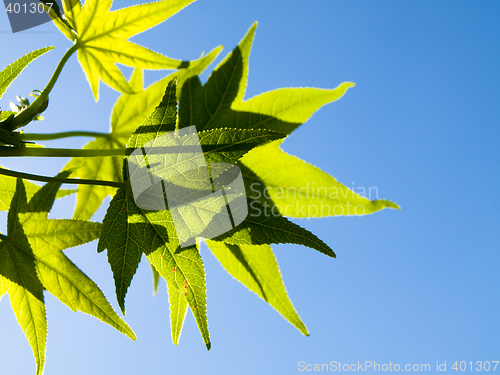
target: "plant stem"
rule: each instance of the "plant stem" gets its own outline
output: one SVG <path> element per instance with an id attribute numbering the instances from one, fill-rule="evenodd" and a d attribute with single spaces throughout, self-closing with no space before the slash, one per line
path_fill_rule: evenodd
<path id="1" fill-rule="evenodd" d="M 73 53 L 77 50 L 79 46 L 75 44 L 70 48 L 68 49 L 61 59 L 54 72 L 50 80 L 47 85 L 41 93 L 33 102 L 29 107 L 20 113 L 11 120 L 10 124 L 11 130 L 15 130 L 17 128 L 30 121 L 34 116 L 38 114 L 39 109 L 48 98 L 48 96 L 55 84 L 64 66 Z"/>
<path id="2" fill-rule="evenodd" d="M 0 148 L 0 157 L 96 157 L 119 156 L 125 156 L 128 150 L 129 149 L 71 149 L 47 148 L 12 147 L 5 146 Z"/>
<path id="3" fill-rule="evenodd" d="M 108 138 L 110 135 L 110 133 L 95 132 L 85 131 L 66 131 L 68 132 L 50 133 L 25 133 L 22 135 L 24 140 L 31 141 L 53 140 L 70 137 L 89 137 L 98 138 L 96 137 Z"/>
<path id="4" fill-rule="evenodd" d="M 126 186 L 125 182 L 120 182 L 100 180 L 77 179 L 71 178 L 65 178 L 51 177 L 43 176 L 20 172 L 0 168 L 0 175 L 4 175 L 14 177 L 19 177 L 25 179 L 46 182 L 73 184 L 94 185 L 114 187 L 115 188 L 125 188 Z"/>

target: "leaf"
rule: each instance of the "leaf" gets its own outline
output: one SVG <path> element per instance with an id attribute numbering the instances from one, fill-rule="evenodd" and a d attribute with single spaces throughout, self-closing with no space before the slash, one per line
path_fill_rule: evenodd
<path id="1" fill-rule="evenodd" d="M 16 190 L 16 178 L 8 176 L 0 175 L 0 211 L 4 211 L 9 209 L 11 202 Z M 27 199 L 30 200 L 33 195 L 40 189 L 40 186 L 24 180 L 25 192 L 26 190 Z M 59 189 L 57 193 L 56 198 L 60 198 L 74 193 L 78 191 L 76 190 Z"/>
<path id="2" fill-rule="evenodd" d="M 160 276 L 158 272 L 150 262 L 153 278 L 153 296 L 156 296 L 158 292 L 158 290 L 159 280 Z"/>
<path id="3" fill-rule="evenodd" d="M 74 31 L 70 24 L 69 24 L 64 16 L 64 13 L 56 2 L 48 0 L 37 0 L 42 3 L 45 10 L 58 26 L 62 26 L 61 31 L 71 39 L 73 34 L 70 31 Z M 62 0 L 65 7 L 68 3 L 69 6 L 78 4 L 81 7 L 80 1 L 78 0 L 73 1 L 69 0 Z"/>
<path id="4" fill-rule="evenodd" d="M 71 40 L 75 42 L 78 48 L 78 59 L 88 79 L 96 101 L 98 100 L 99 80 L 118 91 L 130 94 L 137 92 L 126 80 L 121 72 L 115 64 L 119 63 L 124 65 L 142 69 L 180 69 L 184 63 L 180 60 L 172 59 L 126 40 L 133 36 L 149 29 L 164 21 L 192 2 L 194 0 L 163 0 L 129 7 L 113 11 L 109 11 L 113 0 L 88 0 L 80 7 L 72 1 L 64 3 L 65 11 L 72 10 L 65 15 L 75 33 L 71 30 L 53 13 L 52 18 L 60 30 Z"/>
<path id="5" fill-rule="evenodd" d="M 240 161 L 239 165 L 243 174 L 248 196 L 255 200 L 259 200 L 263 205 L 270 207 L 271 211 L 280 212 L 283 216 L 300 218 L 351 215 L 361 215 L 370 214 L 385 208 L 399 208 L 398 204 L 385 200 L 370 200 L 348 188 L 326 173 L 306 162 L 286 153 L 279 147 L 282 141 L 279 140 L 262 146 L 246 154 Z"/>
<path id="6" fill-rule="evenodd" d="M 179 122 L 181 128 L 194 124 L 201 130 L 230 126 L 234 128 L 251 129 L 268 129 L 287 134 L 309 119 L 312 114 L 323 105 L 340 98 L 353 83 L 347 82 L 332 90 L 309 88 L 284 88 L 265 93 L 243 102 L 248 72 L 248 59 L 256 25 L 255 23 L 236 48 L 222 61 L 209 78 L 206 84 L 202 86 L 197 76 L 186 82 L 180 101 Z M 384 200 L 371 201 L 353 192 L 322 171 L 284 152 L 277 146 L 270 144 L 258 148 L 246 155 L 239 164 L 242 171 L 247 191 L 251 191 L 250 197 L 260 201 L 264 206 L 269 205 L 275 216 L 280 213 L 290 217 L 307 217 L 364 214 L 375 212 L 385 207 L 398 208 L 394 203 Z M 296 194 L 292 197 L 288 196 L 292 192 Z M 269 193 L 273 197 L 266 197 Z"/>
<path id="7" fill-rule="evenodd" d="M 123 272 L 124 268 L 114 266 L 120 250 L 124 259 L 122 262 L 128 261 L 128 266 L 125 270 L 136 269 L 140 259 L 124 253 L 125 248 L 111 238 L 116 233 L 122 233 L 119 237 L 129 241 L 134 240 L 129 236 L 132 231 L 127 229 L 135 225 L 134 233 L 142 233 L 138 244 L 142 245 L 140 250 L 146 254 L 149 260 L 158 272 L 167 282 L 170 291 L 177 289 L 184 289 L 184 282 L 190 286 L 186 290 L 184 297 L 192 310 L 206 346 L 210 349 L 210 342 L 206 312 L 206 301 L 205 276 L 202 262 L 196 249 L 187 249 L 180 253 L 176 252 L 179 244 L 175 237 L 175 230 L 168 211 L 159 213 L 142 211 L 140 215 L 135 214 L 138 209 L 133 202 L 130 191 L 119 190 L 113 198 L 103 221 L 104 228 L 98 244 L 98 251 L 107 249 L 108 259 L 112 268 L 115 280 L 122 280 L 123 288 L 117 290 L 117 297 L 124 310 L 124 301 L 120 299 L 130 284 L 132 278 L 128 272 Z M 160 104 L 131 138 L 126 146 L 143 144 L 156 134 L 164 133 L 175 128 L 176 116 L 175 81 L 171 81 Z M 116 207 L 120 207 L 120 202 L 130 202 L 130 209 L 122 210 L 118 217 Z M 155 132 L 140 134 L 143 129 L 157 130 Z M 135 259 L 135 264 L 130 263 L 130 259 Z M 112 225 L 114 232 L 108 230 Z"/>
<path id="8" fill-rule="evenodd" d="M 126 293 L 139 264 L 146 239 L 145 236 L 145 228 L 146 220 L 142 217 L 138 208 L 136 207 L 132 197 L 128 196 L 121 188 L 113 198 L 107 211 L 103 223 L 103 227 L 98 246 L 98 253 L 108 249 L 107 253 L 108 261 L 111 266 L 115 282 L 115 288 L 118 302 L 123 314 L 125 314 L 125 299 Z"/>
<path id="9" fill-rule="evenodd" d="M 99 251 L 108 249 L 108 259 L 114 275 L 118 301 L 124 310 L 123 298 L 140 261 L 141 248 L 160 275 L 166 280 L 170 293 L 174 290 L 185 290 L 185 297 L 194 315 L 206 345 L 210 348 L 210 342 L 206 317 L 206 302 L 205 275 L 202 261 L 195 247 L 181 249 L 170 211 L 148 211 L 135 205 L 131 191 L 120 189 L 113 198 L 103 222 L 104 227 L 98 246 Z M 149 163 L 154 164 L 157 156 L 167 166 L 174 164 L 177 171 L 183 162 L 176 153 L 161 152 L 163 147 L 169 147 L 168 143 L 163 145 L 161 136 L 175 130 L 177 116 L 176 107 L 176 86 L 174 80 L 169 83 L 162 102 L 134 133 L 127 144 L 127 149 L 138 149 L 153 140 L 160 153 L 148 154 Z M 197 134 L 203 150 L 204 159 L 209 163 L 236 163 L 239 158 L 254 147 L 282 137 L 282 135 L 266 130 L 216 129 Z M 128 179 L 130 163 L 135 161 L 131 155 L 125 159 L 124 180 Z M 179 329 L 173 329 L 174 341 L 178 340 Z M 168 169 L 156 168 L 155 173 L 167 173 Z M 177 162 L 168 164 L 168 158 Z M 201 180 L 193 184 L 201 184 L 206 181 Z"/>
<path id="10" fill-rule="evenodd" d="M 37 366 L 37 374 L 42 374 L 45 361 L 45 352 L 47 329 L 43 291 L 43 287 L 36 275 L 36 265 L 33 259 L 33 253 L 17 216 L 18 211 L 26 209 L 26 196 L 21 180 L 18 180 L 18 189 L 12 200 L 11 207 L 8 216 L 8 236 L 1 239 L 0 246 L 0 277 L 9 295 L 12 308 L 21 327 L 31 346 Z M 17 233 L 17 240 L 13 242 L 12 233 Z"/>
<path id="11" fill-rule="evenodd" d="M 106 137 L 97 138 L 85 145 L 83 149 L 121 149 L 125 148 L 127 141 L 132 133 L 141 125 L 144 120 L 155 108 L 161 100 L 169 81 L 175 77 L 178 78 L 179 85 L 177 89 L 179 94 L 183 82 L 192 75 L 201 73 L 213 60 L 222 48 L 218 47 L 206 55 L 195 61 L 189 62 L 186 67 L 150 85 L 147 89 L 143 90 L 143 77 L 141 69 L 135 69 L 128 84 L 139 93 L 131 95 L 125 93 L 120 96 L 112 111 L 111 118 L 111 133 Z M 92 158 L 73 158 L 64 168 L 73 170 L 72 176 L 84 179 L 122 181 L 122 157 L 96 157 Z M 108 186 L 90 185 L 81 185 L 77 194 L 77 202 L 73 219 L 89 220 L 97 210 L 106 196 L 115 194 L 116 189 Z"/>
<path id="12" fill-rule="evenodd" d="M 243 222 L 233 229 L 217 237 L 213 238 L 214 241 L 218 241 L 234 245 L 258 245 L 287 243 L 303 245 L 316 250 L 328 256 L 335 258 L 336 256 L 331 248 L 311 232 L 288 220 L 279 213 L 274 212 L 256 200 L 249 200 L 248 207 L 248 216 Z M 238 214 L 233 211 L 233 216 Z"/>
<path id="13" fill-rule="evenodd" d="M 192 77 L 186 83 L 180 99 L 179 110 L 179 123 L 181 128 L 195 124 L 198 130 L 203 130 L 227 127 L 246 129 L 267 129 L 286 134 L 290 134 L 293 130 L 306 121 L 317 110 L 322 106 L 338 99 L 354 84 L 346 81 L 333 90 L 310 88 L 284 88 L 265 93 L 243 102 L 247 81 L 249 55 L 257 23 L 254 23 L 246 35 L 238 45 L 217 67 L 213 72 L 206 83 L 202 86 L 198 77 Z"/>
<path id="14" fill-rule="evenodd" d="M 134 332 L 120 319 L 96 284 L 74 265 L 64 254 L 62 250 L 89 242 L 98 238 L 101 228 L 99 223 L 75 220 L 57 220 L 47 219 L 47 215 L 53 204 L 60 184 L 48 183 L 35 193 L 28 202 L 25 186 L 20 178 L 16 181 L 16 191 L 12 200 L 7 220 L 7 236 L 0 237 L 0 274 L 1 284 L 6 288 L 10 298 L 12 307 L 34 353 L 37 365 L 37 375 L 42 373 L 45 360 L 45 348 L 47 331 L 43 290 L 47 290 L 74 311 L 79 310 L 98 318 L 135 340 Z M 66 177 L 67 172 L 59 176 Z"/>
<path id="15" fill-rule="evenodd" d="M 195 247 L 180 250 L 173 223 L 168 211 L 146 213 L 148 224 L 147 245 L 152 251 L 147 255 L 149 260 L 162 277 L 166 280 L 168 288 L 170 305 L 173 342 L 177 345 L 181 331 L 183 320 L 182 315 L 185 315 L 186 306 L 189 305 L 197 324 L 207 349 L 210 350 L 211 345 L 207 318 L 205 272 L 200 254 Z"/>
<path id="16" fill-rule="evenodd" d="M 136 269 L 140 260 L 140 254 L 144 252 L 155 269 L 167 282 L 170 297 L 175 291 L 184 290 L 184 298 L 192 310 L 207 348 L 211 347 L 206 316 L 206 299 L 205 274 L 202 261 L 196 248 L 189 248 L 179 253 L 179 244 L 175 234 L 175 229 L 168 211 L 160 212 L 143 212 L 139 215 L 134 214 L 137 209 L 128 205 L 126 211 L 122 209 L 123 215 L 114 216 L 121 202 L 128 202 L 133 203 L 133 198 L 123 190 L 119 190 L 112 201 L 103 222 L 104 228 L 97 247 L 101 251 L 107 248 L 108 258 L 115 278 L 115 285 L 118 284 L 117 295 L 120 305 L 124 310 L 124 295 L 132 279 L 129 270 Z M 131 246 L 126 247 L 121 244 L 127 242 L 135 241 L 140 247 Z M 180 328 L 172 332 L 180 334 Z M 142 234 L 138 238 L 133 236 L 138 233 Z M 174 293 L 173 300 L 179 302 Z M 126 263 L 128 267 L 119 267 Z M 128 207 L 134 210 L 131 214 Z M 175 334 L 173 338 L 175 343 L 176 338 Z M 116 242 L 111 238 L 117 238 Z M 121 280 L 120 284 L 116 280 Z"/>
<path id="17" fill-rule="evenodd" d="M 0 72 L 0 99 L 7 89 L 16 77 L 34 60 L 40 56 L 53 49 L 55 47 L 46 47 L 31 52 L 25 55 L 14 62 L 1 71 Z"/>
<path id="18" fill-rule="evenodd" d="M 7 119 L 12 116 L 16 114 L 16 112 L 10 111 L 0 111 L 0 121 L 2 121 Z"/>
<path id="19" fill-rule="evenodd" d="M 173 286 L 168 288 L 169 296 L 170 312 L 172 337 L 174 345 L 178 345 L 183 325 L 187 311 L 187 301 L 183 294 L 182 290 L 177 289 Z"/>
<path id="20" fill-rule="evenodd" d="M 269 245 L 258 246 L 240 245 L 229 245 L 219 242 L 209 240 L 205 240 L 211 251 L 228 273 L 269 304 L 274 308 L 287 320 L 306 336 L 309 336 L 307 329 L 295 310 L 288 296 L 282 280 L 278 265 L 271 248 Z"/>

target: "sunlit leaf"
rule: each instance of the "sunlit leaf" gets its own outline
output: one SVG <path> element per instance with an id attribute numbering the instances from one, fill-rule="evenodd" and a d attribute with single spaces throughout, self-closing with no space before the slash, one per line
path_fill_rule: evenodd
<path id="1" fill-rule="evenodd" d="M 102 226 L 98 223 L 75 220 L 59 220 L 47 219 L 47 214 L 51 209 L 61 184 L 48 183 L 33 194 L 28 203 L 25 185 L 21 179 L 17 179 L 16 190 L 11 203 L 7 221 L 7 236 L 0 236 L 0 276 L 2 289 L 7 291 L 14 312 L 32 348 L 37 366 L 37 374 L 42 374 L 44 365 L 47 329 L 43 291 L 47 290 L 74 311 L 80 310 L 105 322 L 135 340 L 134 332 L 120 319 L 96 284 L 65 256 L 62 250 L 89 242 L 98 238 Z M 67 177 L 67 172 L 59 177 Z"/>
<path id="2" fill-rule="evenodd" d="M 398 205 L 390 201 L 379 199 L 371 200 L 364 196 L 356 193 L 339 182 L 333 177 L 314 166 L 294 156 L 288 154 L 280 148 L 281 141 L 275 141 L 252 151 L 245 155 L 240 161 L 248 196 L 267 206 L 269 211 L 274 213 L 278 212 L 285 216 L 300 218 L 370 214 L 385 208 L 394 208 L 399 209 Z M 370 191 L 365 191 L 363 195 L 369 195 Z"/>
<path id="3" fill-rule="evenodd" d="M 39 49 L 29 53 L 15 61 L 15 62 L 9 65 L 0 72 L 0 98 L 1 98 L 9 86 L 18 75 L 34 60 L 40 56 L 53 49 L 55 47 L 44 47 L 46 48 Z"/>
<path id="4" fill-rule="evenodd" d="M 287 294 L 278 265 L 271 248 L 269 245 L 256 246 L 242 245 L 229 245 L 219 242 L 209 240 L 205 240 L 209 248 L 227 272 L 253 292 L 268 303 L 274 308 L 286 319 L 305 335 L 309 335 L 307 329 L 295 310 Z"/>
<path id="5" fill-rule="evenodd" d="M 247 129 L 253 129 L 262 128 L 288 134 L 310 118 L 314 112 L 324 105 L 342 97 L 349 87 L 355 86 L 350 82 L 343 83 L 334 89 L 300 88 L 284 88 L 261 94 L 243 102 L 247 81 L 249 56 L 257 24 L 255 23 L 238 45 L 216 68 L 203 86 L 197 76 L 190 78 L 184 86 L 179 105 L 179 123 L 181 128 L 194 125 L 200 130 L 228 127 Z"/>
<path id="6" fill-rule="evenodd" d="M 120 96 L 112 110 L 111 119 L 111 130 L 108 136 L 97 138 L 84 146 L 85 149 L 122 149 L 126 147 L 127 141 L 132 133 L 156 107 L 162 98 L 169 81 L 176 76 L 179 82 L 177 90 L 179 94 L 183 83 L 190 77 L 201 72 L 210 64 L 220 51 L 222 47 L 218 47 L 206 55 L 189 63 L 188 66 L 154 83 L 147 88 L 143 90 L 143 75 L 141 69 L 136 69 L 129 80 L 129 85 L 139 93 L 131 95 L 125 93 Z M 92 158 L 74 158 L 66 165 L 65 169 L 73 169 L 72 176 L 84 179 L 122 181 L 122 169 L 123 157 L 94 157 Z M 73 218 L 77 219 L 88 220 L 97 210 L 106 196 L 115 194 L 116 189 L 108 186 L 90 185 L 81 185 L 77 194 L 77 202 Z"/>
<path id="7" fill-rule="evenodd" d="M 138 92 L 137 88 L 129 84 L 116 64 L 120 64 L 141 69 L 178 69 L 183 65 L 183 61 L 170 58 L 129 41 L 131 37 L 149 29 L 164 21 L 192 2 L 194 0 L 162 0 L 111 11 L 112 0 L 88 0 L 81 6 L 73 1 L 68 1 L 64 3 L 67 21 L 71 28 L 53 12 L 52 17 L 58 28 L 71 40 L 75 42 L 78 48 L 78 59 L 87 77 L 96 101 L 98 100 L 100 80 L 117 91 L 132 94 Z"/>

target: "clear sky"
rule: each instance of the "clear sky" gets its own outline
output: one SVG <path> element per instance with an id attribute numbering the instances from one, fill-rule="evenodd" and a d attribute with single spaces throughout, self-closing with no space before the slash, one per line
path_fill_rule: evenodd
<path id="1" fill-rule="evenodd" d="M 294 245 L 274 246 L 289 296 L 312 335 L 306 338 L 275 311 L 227 274 L 205 247 L 201 250 L 207 273 L 208 316 L 213 348 L 208 353 L 189 311 L 178 348 L 171 342 L 166 287 L 153 299 L 149 265 L 142 263 L 127 297 L 127 321 L 139 337 L 136 343 L 98 320 L 70 310 L 47 293 L 48 334 L 46 374 L 284 374 L 301 373 L 299 364 L 375 362 L 381 364 L 429 364 L 435 373 L 437 360 L 451 371 L 454 362 L 500 361 L 500 260 L 499 213 L 500 69 L 500 1 L 341 1 L 327 0 L 295 1 L 261 1 L 199 0 L 166 22 L 132 40 L 174 58 L 193 59 L 222 43 L 226 47 L 217 61 L 231 51 L 254 21 L 260 21 L 251 55 L 247 98 L 278 87 L 334 87 L 345 80 L 357 83 L 342 99 L 323 108 L 284 142 L 284 150 L 319 167 L 350 187 L 377 190 L 378 198 L 391 200 L 401 205 L 401 211 L 387 210 L 365 217 L 338 217 L 295 221 L 323 239 L 338 255 L 333 260 L 311 249 Z M 29 125 L 28 132 L 49 132 L 81 129 L 107 131 L 111 108 L 119 94 L 101 84 L 101 100 L 96 104 L 75 56 L 71 58 L 52 94 L 45 121 Z M 12 35 L 4 9 L 0 5 L 0 69 L 34 49 L 52 45 L 57 48 L 36 61 L 22 73 L 0 101 L 4 110 L 16 95 L 27 96 L 31 90 L 43 88 L 70 42 L 50 24 Z M 6 297 L 0 303 L 0 374 L 35 374 L 35 363 L 28 343 L 16 321 Z M 65 251 L 99 285 L 117 310 L 112 276 L 105 254 L 97 254 L 97 242 Z M 67 160 L 13 159 L 0 163 L 8 168 L 48 175 L 57 173 Z M 58 200 L 52 218 L 72 216 L 74 196 Z M 80 138 L 64 143 L 48 143 L 54 147 L 79 147 L 89 140 Z M 165 71 L 146 74 L 148 84 L 166 75 Z M 116 0 L 114 8 L 135 4 L 136 0 Z M 0 228 L 5 234 L 5 215 L 1 215 Z M 93 219 L 103 220 L 104 206 Z"/>

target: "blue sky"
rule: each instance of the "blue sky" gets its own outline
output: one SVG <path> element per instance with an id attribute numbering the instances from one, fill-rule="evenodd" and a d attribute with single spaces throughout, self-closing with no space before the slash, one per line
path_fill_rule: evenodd
<path id="1" fill-rule="evenodd" d="M 207 273 L 208 315 L 213 349 L 207 353 L 192 315 L 188 314 L 178 348 L 173 345 L 170 336 L 167 293 L 164 285 L 153 299 L 149 266 L 142 263 L 128 294 L 126 319 L 138 336 L 137 343 L 83 313 L 75 313 L 47 294 L 48 332 L 46 374 L 195 374 L 300 374 L 298 363 L 354 363 L 374 360 L 380 364 L 430 364 L 433 373 L 437 363 L 447 363 L 448 373 L 455 361 L 500 361 L 499 235 L 494 232 L 500 221 L 499 187 L 500 61 L 499 27 L 500 3 L 495 1 L 291 1 L 285 2 L 200 0 L 159 26 L 131 40 L 174 58 L 193 59 L 222 43 L 225 47 L 219 60 L 237 44 L 254 21 L 260 21 L 251 55 L 246 98 L 280 87 L 335 87 L 344 80 L 357 83 L 342 99 L 324 107 L 284 142 L 284 150 L 321 168 L 348 186 L 377 189 L 378 197 L 399 203 L 401 211 L 387 210 L 365 217 L 340 217 L 295 221 L 319 236 L 336 251 L 337 259 L 330 259 L 313 250 L 295 245 L 273 246 L 289 295 L 311 334 L 306 338 L 270 307 L 227 274 L 205 247 L 201 250 Z M 28 132 L 50 132 L 74 129 L 107 131 L 111 108 L 119 94 L 102 85 L 100 101 L 96 104 L 77 60 L 73 56 L 59 79 L 43 122 L 30 125 Z M 0 103 L 4 110 L 17 94 L 27 96 L 32 89 L 42 89 L 69 43 L 50 23 L 18 34 L 11 34 L 7 17 L 0 6 L 1 69 L 29 51 L 51 45 L 57 48 L 34 62 L 7 91 Z M 10 308 L 6 297 L 0 303 L 0 374 L 34 374 L 35 366 L 30 348 Z M 79 267 L 98 283 L 117 310 L 112 276 L 105 255 L 96 253 L 96 242 L 66 251 Z M 12 169 L 48 175 L 57 173 L 66 161 L 11 159 L 0 163 Z M 71 217 L 75 197 L 59 200 L 51 217 Z M 48 146 L 80 147 L 89 140 L 80 138 Z M 165 72 L 147 73 L 148 84 L 164 76 Z M 115 1 L 115 8 L 135 4 L 135 0 Z M 102 220 L 106 207 L 102 207 L 93 219 Z M 5 216 L 1 217 L 0 230 L 5 232 Z"/>

